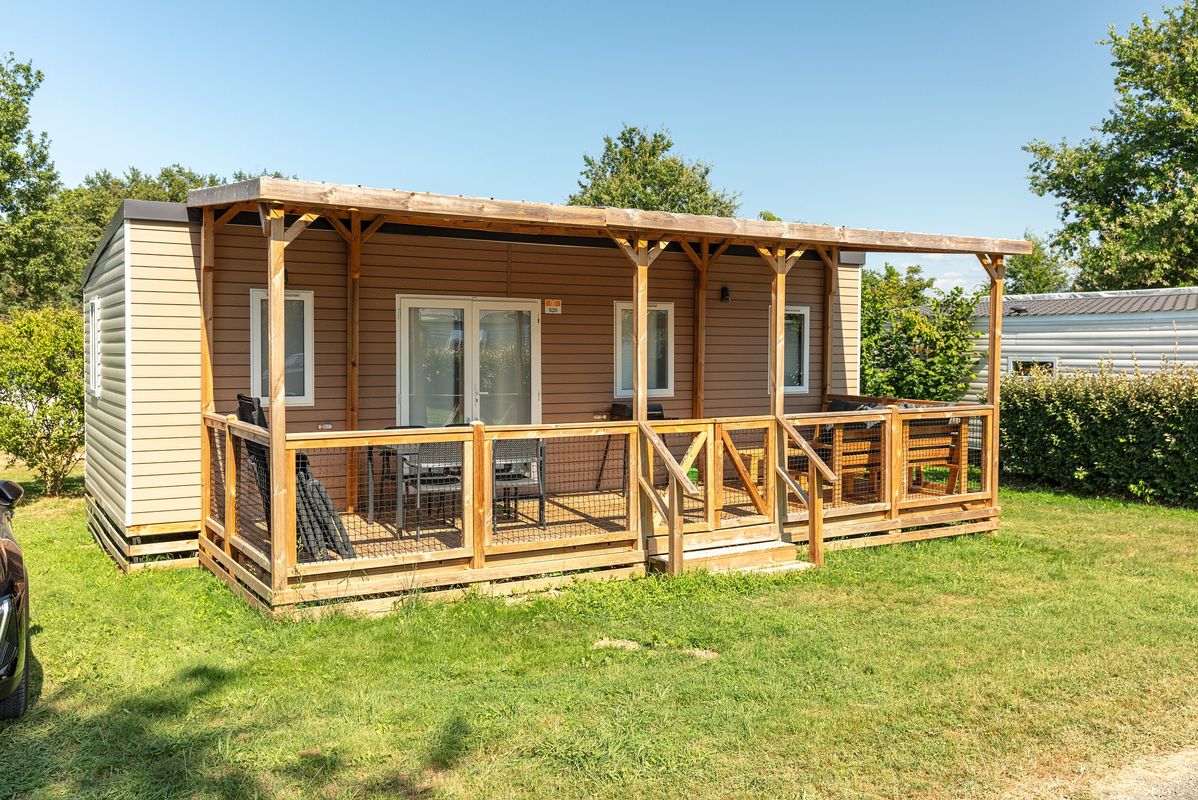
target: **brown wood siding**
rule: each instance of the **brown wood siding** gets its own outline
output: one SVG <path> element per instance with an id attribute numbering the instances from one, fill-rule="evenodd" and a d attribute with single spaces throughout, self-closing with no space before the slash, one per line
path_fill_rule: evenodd
<path id="1" fill-rule="evenodd" d="M 562 315 L 542 315 L 542 418 L 545 423 L 584 421 L 608 411 L 613 398 L 615 302 L 632 299 L 633 267 L 614 249 L 510 243 L 378 233 L 363 246 L 361 286 L 360 428 L 373 428 L 396 424 L 396 296 L 448 296 L 562 300 Z M 769 270 L 757 257 L 723 257 L 714 267 L 709 283 L 707 351 L 707 414 L 711 416 L 766 413 Z M 331 231 L 307 231 L 286 249 L 288 289 L 314 291 L 316 327 L 316 405 L 287 407 L 289 430 L 313 431 L 321 421 L 343 430 L 345 418 L 345 243 Z M 266 247 L 256 227 L 229 225 L 216 238 L 214 382 L 218 412 L 235 411 L 235 395 L 249 388 L 249 290 L 265 287 Z M 692 391 L 694 268 L 681 252 L 667 250 L 650 270 L 650 301 L 674 303 L 674 394 L 661 400 L 668 416 L 689 417 Z M 788 277 L 788 304 L 810 307 L 809 393 L 788 397 L 788 411 L 817 411 L 822 400 L 823 269 L 817 262 L 802 261 Z M 856 386 L 856 267 L 841 268 L 841 290 L 837 305 L 837 329 L 854 339 L 837 350 L 851 360 L 833 374 L 833 387 Z M 731 288 L 732 302 L 720 303 L 720 286 Z"/>
<path id="2" fill-rule="evenodd" d="M 347 245 L 334 231 L 309 230 L 286 248 L 287 289 L 313 292 L 315 335 L 314 370 L 315 406 L 287 406 L 288 431 L 315 431 L 321 422 L 330 422 L 337 431 L 345 428 L 346 388 L 345 378 L 346 278 Z M 218 413 L 236 413 L 236 394 L 250 392 L 250 290 L 267 288 L 266 241 L 257 227 L 227 225 L 215 238 L 213 361 L 215 403 Z"/>

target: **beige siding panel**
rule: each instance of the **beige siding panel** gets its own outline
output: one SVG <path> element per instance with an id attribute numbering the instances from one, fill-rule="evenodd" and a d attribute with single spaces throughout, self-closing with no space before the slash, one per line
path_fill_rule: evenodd
<path id="1" fill-rule="evenodd" d="M 122 523 L 127 515 L 127 456 L 126 359 L 127 355 L 126 322 L 125 230 L 123 226 L 115 233 L 105 250 L 101 253 L 84 289 L 85 301 L 95 295 L 100 297 L 100 337 L 101 387 L 100 396 L 85 393 L 85 483 L 89 491 L 107 514 Z M 85 325 L 85 353 L 90 349 L 90 333 Z"/>
<path id="2" fill-rule="evenodd" d="M 131 525 L 193 522 L 199 519 L 200 424 L 199 359 L 200 316 L 198 292 L 199 225 L 183 223 L 130 223 L 132 341 L 130 345 L 133 453 L 131 497 Z"/>

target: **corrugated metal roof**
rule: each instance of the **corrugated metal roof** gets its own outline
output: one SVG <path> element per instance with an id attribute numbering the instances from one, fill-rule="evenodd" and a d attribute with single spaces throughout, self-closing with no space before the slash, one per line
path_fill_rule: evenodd
<path id="1" fill-rule="evenodd" d="M 1003 316 L 1048 316 L 1186 312 L 1198 311 L 1198 287 L 1042 294 L 1006 295 L 1003 302 Z M 989 299 L 985 297 L 979 305 L 976 316 L 989 316 Z"/>

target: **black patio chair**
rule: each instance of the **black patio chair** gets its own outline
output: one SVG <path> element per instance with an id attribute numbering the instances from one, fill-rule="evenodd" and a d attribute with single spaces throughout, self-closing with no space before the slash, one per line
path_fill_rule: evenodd
<path id="1" fill-rule="evenodd" d="M 416 540 L 420 541 L 423 520 L 422 515 L 426 497 L 434 496 L 444 500 L 445 496 L 461 495 L 463 488 L 463 448 L 460 442 L 428 442 L 417 444 L 416 455 L 407 457 L 414 474 L 406 483 L 406 492 L 414 495 L 416 519 Z"/>
<path id="2" fill-rule="evenodd" d="M 328 560 L 330 549 L 342 558 L 354 558 L 355 553 L 344 525 L 325 487 L 313 474 L 306 454 L 298 453 L 296 459 L 296 502 L 297 548 L 309 553 L 315 560 Z M 246 440 L 244 444 L 253 469 L 265 516 L 266 532 L 270 534 L 272 506 L 270 461 L 268 448 L 258 443 Z M 259 398 L 238 394 L 238 420 L 267 430 L 266 419 Z"/>
<path id="3" fill-rule="evenodd" d="M 502 504 L 513 518 L 518 518 L 519 501 L 522 497 L 537 498 L 539 502 L 539 527 L 546 529 L 546 496 L 545 489 L 546 445 L 541 439 L 499 439 L 494 442 L 493 451 L 494 468 L 493 472 L 494 500 L 496 510 Z"/>
<path id="4" fill-rule="evenodd" d="M 381 469 L 379 477 L 380 489 L 385 487 L 389 481 L 396 483 L 396 535 L 402 532 L 404 520 L 405 481 L 411 477 L 411 469 L 408 463 L 408 458 L 416 454 L 418 445 L 413 443 L 405 445 L 377 445 L 380 452 Z M 375 445 L 371 445 L 366 448 L 367 471 L 367 494 L 368 522 L 373 524 L 375 517 L 375 494 L 373 470 L 373 460 Z M 424 429 L 424 425 L 395 425 L 385 427 L 384 430 Z"/>

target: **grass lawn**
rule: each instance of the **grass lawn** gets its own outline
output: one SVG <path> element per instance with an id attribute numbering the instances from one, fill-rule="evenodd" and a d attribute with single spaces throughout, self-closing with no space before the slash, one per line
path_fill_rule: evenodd
<path id="1" fill-rule="evenodd" d="M 824 570 L 786 578 L 690 576 L 584 587 L 514 605 L 477 598 L 454 604 L 413 603 L 388 618 L 282 623 L 265 620 L 201 570 L 119 575 L 86 534 L 81 501 L 33 500 L 14 520 L 33 572 L 36 704 L 24 722 L 0 727 L 0 797 L 437 797 L 688 798 L 1086 796 L 1087 777 L 1143 753 L 1179 749 L 1198 741 L 1198 513 L 1007 489 L 1003 527 L 997 534 L 830 555 Z M 603 637 L 640 642 L 640 650 L 592 648 Z"/>

